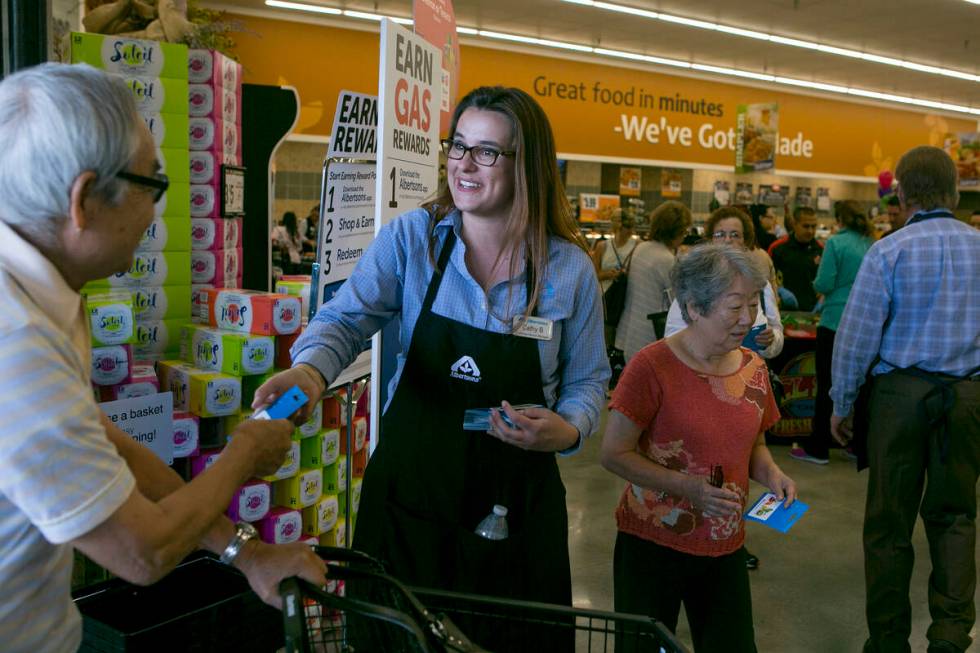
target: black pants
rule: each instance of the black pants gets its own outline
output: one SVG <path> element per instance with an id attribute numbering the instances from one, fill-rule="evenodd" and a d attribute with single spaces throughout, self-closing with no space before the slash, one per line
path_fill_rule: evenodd
<path id="1" fill-rule="evenodd" d="M 816 349 L 815 356 L 816 378 L 816 396 L 811 436 L 803 440 L 802 447 L 811 456 L 824 459 L 829 458 L 829 449 L 831 444 L 830 419 L 832 412 L 832 402 L 829 395 L 831 380 L 832 356 L 836 332 L 826 327 L 818 327 L 816 333 Z"/>
<path id="2" fill-rule="evenodd" d="M 905 653 L 910 650 L 911 614 L 909 591 L 914 559 L 911 537 L 919 512 L 923 518 L 932 565 L 928 589 L 928 601 L 932 622 L 926 634 L 929 641 L 945 640 L 964 650 L 971 645 L 970 632 L 975 621 L 976 486 L 980 469 L 980 381 L 963 381 L 954 386 L 956 394 L 954 406 L 947 414 L 950 441 L 945 461 L 940 458 L 940 442 L 926 420 L 943 408 L 922 399 L 934 388 L 928 381 L 893 372 L 875 378 L 871 395 L 868 447 L 870 470 L 863 536 L 867 593 L 866 613 L 874 652 L 879 653 Z"/>
<path id="3" fill-rule="evenodd" d="M 616 612 L 648 615 L 660 621 L 674 633 L 676 629 L 681 603 L 684 604 L 696 653 L 730 652 L 735 653 L 755 653 L 750 587 L 743 548 L 731 554 L 719 557 L 699 556 L 683 553 L 619 531 L 616 542 L 614 556 L 614 599 Z M 624 653 L 628 648 L 617 644 L 617 653 Z"/>

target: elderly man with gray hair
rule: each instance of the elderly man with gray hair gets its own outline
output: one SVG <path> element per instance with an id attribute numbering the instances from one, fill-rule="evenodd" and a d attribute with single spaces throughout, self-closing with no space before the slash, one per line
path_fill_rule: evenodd
<path id="1" fill-rule="evenodd" d="M 910 216 L 901 230 L 873 245 L 862 262 L 838 329 L 833 354 L 831 398 L 834 404 L 830 431 L 843 445 L 850 436 L 850 415 L 868 370 L 873 377 L 868 419 L 867 451 L 870 470 L 863 537 L 867 593 L 866 610 L 870 636 L 864 648 L 866 653 L 908 652 L 911 629 L 910 583 L 914 559 L 911 538 L 918 511 L 922 515 L 932 560 L 928 599 L 932 622 L 926 634 L 929 653 L 952 653 L 969 649 L 975 617 L 976 487 L 980 463 L 980 233 L 955 218 L 951 210 L 958 204 L 956 165 L 942 149 L 924 146 L 908 151 L 895 169 L 902 212 Z"/>
<path id="2" fill-rule="evenodd" d="M 249 539 L 223 515 L 235 490 L 250 477 L 273 473 L 284 459 L 294 425 L 285 420 L 247 422 L 238 427 L 221 458 L 187 485 L 155 455 L 109 422 L 94 400 L 90 384 L 90 337 L 79 289 L 87 282 L 129 269 L 135 249 L 168 182 L 160 172 L 153 142 L 123 81 L 89 67 L 48 64 L 14 74 L 0 84 L 0 295 L 4 303 L 0 316 L 0 577 L 5 599 L 0 604 L 0 649 L 19 652 L 76 651 L 81 639 L 81 619 L 70 598 L 72 549 L 77 549 L 122 578 L 141 585 L 157 581 L 198 546 L 212 550 L 243 571 L 263 599 L 276 606 L 278 580 L 294 574 L 322 584 L 326 568 L 307 546 L 297 545 L 274 547 Z"/>
<path id="3" fill-rule="evenodd" d="M 780 419 L 764 361 L 755 352 L 739 346 L 755 321 L 765 277 L 750 254 L 739 248 L 713 244 L 697 246 L 676 262 L 670 280 L 687 328 L 641 349 L 627 365 L 613 395 L 602 447 L 602 465 L 628 481 L 616 511 L 618 530 L 614 556 L 615 611 L 648 615 L 675 629 L 683 602 L 691 629 L 695 651 L 755 652 L 751 597 L 743 546 L 745 531 L 742 517 L 747 505 L 750 477 L 766 486 L 788 506 L 796 499 L 796 485 L 775 463 L 765 443 L 765 431 Z"/>

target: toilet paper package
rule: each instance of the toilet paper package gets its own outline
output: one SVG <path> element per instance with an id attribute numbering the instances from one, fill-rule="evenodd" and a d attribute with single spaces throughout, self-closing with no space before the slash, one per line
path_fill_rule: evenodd
<path id="1" fill-rule="evenodd" d="M 302 312 L 304 324 L 306 322 L 309 314 L 309 309 L 311 282 L 311 278 L 307 275 L 293 275 L 281 277 L 275 285 L 274 292 L 299 297 L 302 302 Z"/>
<path id="2" fill-rule="evenodd" d="M 256 522 L 264 518 L 272 507 L 272 488 L 268 482 L 256 478 L 246 483 L 237 490 L 227 512 L 230 519 L 234 522 L 244 521 L 249 522 Z"/>
<path id="3" fill-rule="evenodd" d="M 132 364 L 130 380 L 126 383 L 110 386 L 100 386 L 100 401 L 112 401 L 150 395 L 159 393 L 159 384 L 155 370 L 152 363 L 142 362 L 136 362 Z"/>
<path id="4" fill-rule="evenodd" d="M 353 444 L 353 450 L 356 452 L 362 450 L 366 444 L 367 434 L 367 420 L 363 417 L 356 417 L 353 421 L 353 431 L 351 439 Z M 347 425 L 342 423 L 340 427 L 340 454 L 347 454 Z"/>
<path id="5" fill-rule="evenodd" d="M 186 99 L 188 95 L 188 84 L 186 79 L 138 76 L 126 74 L 123 78 L 133 97 L 138 111 L 142 113 L 179 113 L 187 110 Z"/>
<path id="6" fill-rule="evenodd" d="M 127 289 L 132 298 L 133 308 L 137 322 L 143 323 L 161 320 L 176 320 L 185 322 L 190 319 L 191 311 L 191 285 L 169 286 L 150 286 Z"/>
<path id="7" fill-rule="evenodd" d="M 346 464 L 346 460 L 339 459 L 329 465 L 324 466 L 323 471 L 323 492 L 329 494 L 337 494 L 346 490 L 347 485 Z"/>
<path id="8" fill-rule="evenodd" d="M 241 382 L 239 377 L 196 369 L 189 374 L 189 412 L 202 417 L 219 417 L 239 412 L 241 408 Z"/>
<path id="9" fill-rule="evenodd" d="M 148 128 L 157 148 L 164 148 L 187 149 L 189 145 L 189 134 L 188 115 L 186 111 L 173 113 L 145 112 L 139 112 Z"/>
<path id="10" fill-rule="evenodd" d="M 241 85 L 216 87 L 206 84 L 190 84 L 187 86 L 188 110 L 190 117 L 208 117 L 218 119 L 226 123 L 237 125 L 241 124 Z"/>
<path id="11" fill-rule="evenodd" d="M 190 186 L 188 182 L 176 182 L 171 179 L 171 183 L 159 202 L 154 205 L 154 217 L 191 217 L 190 196 Z M 191 176 L 188 170 L 188 179 Z"/>
<path id="12" fill-rule="evenodd" d="M 339 429 L 342 423 L 346 425 L 346 419 L 342 420 L 341 409 L 340 403 L 336 397 L 328 396 L 322 400 L 323 422 L 323 428 L 328 429 Z"/>
<path id="13" fill-rule="evenodd" d="M 173 454 L 175 458 L 180 458 L 189 457 L 195 455 L 199 452 L 199 417 L 185 412 L 175 412 L 173 418 L 174 448 Z"/>
<path id="14" fill-rule="evenodd" d="M 183 252 L 136 252 L 131 266 L 128 271 L 111 275 L 110 277 L 89 282 L 85 287 L 86 291 L 104 288 L 155 286 L 174 285 L 172 286 L 190 285 L 190 251 Z"/>
<path id="15" fill-rule="evenodd" d="M 319 541 L 321 546 L 342 547 L 346 547 L 346 519 L 338 517 L 333 527 L 325 533 L 321 535 Z"/>
<path id="16" fill-rule="evenodd" d="M 190 213 L 192 218 L 217 218 L 221 217 L 221 197 L 219 192 L 214 186 L 207 184 L 195 184 L 190 186 Z"/>
<path id="17" fill-rule="evenodd" d="M 91 363 L 91 380 L 93 384 L 100 386 L 112 386 L 130 382 L 133 359 L 133 352 L 130 344 L 99 347 L 93 347 L 91 351 L 92 358 Z"/>
<path id="18" fill-rule="evenodd" d="M 327 532 L 335 526 L 339 513 L 339 504 L 337 495 L 327 494 L 320 496 L 316 502 L 310 506 L 303 509 L 302 514 L 305 534 L 317 536 Z"/>
<path id="19" fill-rule="evenodd" d="M 368 461 L 368 449 L 366 447 L 354 453 L 351 458 L 351 474 L 355 477 L 362 478 L 365 473 Z"/>
<path id="20" fill-rule="evenodd" d="M 178 354 L 180 350 L 180 329 L 184 321 L 176 318 L 176 320 L 137 320 L 136 327 L 136 343 L 133 350 L 139 358 L 154 359 L 169 358 Z"/>
<path id="21" fill-rule="evenodd" d="M 179 360 L 163 360 L 156 363 L 156 369 L 161 391 L 165 392 L 170 391 L 173 396 L 173 409 L 175 413 L 189 413 L 190 379 L 192 373 L 201 372 L 191 365 Z"/>
<path id="22" fill-rule="evenodd" d="M 132 298 L 128 292 L 121 291 L 86 293 L 85 302 L 89 318 L 92 345 L 97 347 L 101 346 L 131 344 L 135 342 L 135 318 Z"/>
<path id="23" fill-rule="evenodd" d="M 301 451 L 301 466 L 310 468 L 315 467 L 325 467 L 338 460 L 338 430 L 322 431 L 314 436 L 300 441 Z"/>
<path id="24" fill-rule="evenodd" d="M 320 402 L 316 402 L 314 406 L 312 413 L 309 419 L 297 428 L 298 435 L 301 439 L 314 436 L 322 429 L 322 407 Z"/>
<path id="25" fill-rule="evenodd" d="M 313 505 L 320 498 L 322 491 L 322 468 L 307 469 L 301 468 L 292 477 L 273 483 L 273 504 L 293 508 L 304 508 Z"/>
<path id="26" fill-rule="evenodd" d="M 166 174 L 172 183 L 189 183 L 190 177 L 190 166 L 189 153 L 187 149 L 175 148 L 159 148 L 156 150 L 157 160 L 160 162 L 161 168 L 160 172 Z"/>
<path id="27" fill-rule="evenodd" d="M 287 544 L 297 541 L 302 533 L 302 517 L 299 510 L 281 507 L 272 507 L 267 515 L 255 524 L 263 542 L 270 544 Z"/>
<path id="28" fill-rule="evenodd" d="M 156 217 L 144 233 L 137 247 L 137 252 L 182 251 L 191 251 L 191 222 L 189 217 Z"/>
<path id="29" fill-rule="evenodd" d="M 205 471 L 219 459 L 221 453 L 221 449 L 201 449 L 196 456 L 190 456 L 190 461 L 191 477 L 194 478 Z"/>
<path id="30" fill-rule="evenodd" d="M 191 267 L 191 282 L 197 284 L 212 284 L 223 287 L 230 287 L 229 282 L 238 283 L 242 275 L 242 249 L 237 247 L 232 249 L 213 250 L 193 250 L 190 255 Z"/>
<path id="31" fill-rule="evenodd" d="M 242 377 L 243 396 L 243 406 L 251 406 L 254 396 L 256 390 L 267 381 L 276 373 L 281 370 L 274 369 L 264 374 L 251 376 L 246 376 Z"/>
<path id="32" fill-rule="evenodd" d="M 191 223 L 191 249 L 196 250 L 206 250 L 215 251 L 231 249 L 240 250 L 242 246 L 242 218 L 192 218 Z"/>
<path id="33" fill-rule="evenodd" d="M 205 318 L 211 326 L 234 331 L 264 335 L 285 335 L 294 333 L 300 329 L 301 304 L 298 298 L 277 294 L 254 291 L 219 288 L 205 288 L 198 293 L 196 306 L 199 320 Z"/>
<path id="34" fill-rule="evenodd" d="M 241 157 L 242 137 L 240 124 L 224 121 L 219 118 L 203 117 L 194 117 L 189 119 L 189 147 L 190 151 L 209 152 L 214 156 L 215 172 L 220 172 L 218 167 L 222 164 L 236 166 L 241 164 Z M 219 174 L 214 175 L 220 179 Z"/>
<path id="35" fill-rule="evenodd" d="M 263 479 L 272 482 L 294 477 L 300 468 L 300 442 L 293 440 L 291 444 L 290 448 L 282 465 L 274 474 L 263 477 Z"/>
<path id="36" fill-rule="evenodd" d="M 290 352 L 293 345 L 299 337 L 301 332 L 298 331 L 292 334 L 279 336 L 276 339 L 276 358 L 275 363 L 277 368 L 287 369 L 291 367 L 292 361 Z"/>
<path id="37" fill-rule="evenodd" d="M 186 323 L 182 328 L 181 343 L 182 358 L 203 370 L 221 372 L 237 376 L 264 374 L 272 369 L 274 354 L 274 339 L 270 336 L 264 336 L 221 331 L 217 329 Z M 245 403 L 250 405 L 250 398 Z"/>
<path id="38" fill-rule="evenodd" d="M 188 48 L 184 45 L 137 39 L 113 35 L 72 32 L 70 36 L 70 49 L 71 63 L 85 63 L 97 68 L 121 75 L 131 75 L 147 77 L 159 77 L 183 80 L 188 80 Z"/>
<path id="39" fill-rule="evenodd" d="M 215 50 L 203 49 L 189 49 L 188 54 L 188 82 L 195 84 L 205 84 L 215 87 L 239 87 L 242 82 L 242 69 L 241 64 Z"/>

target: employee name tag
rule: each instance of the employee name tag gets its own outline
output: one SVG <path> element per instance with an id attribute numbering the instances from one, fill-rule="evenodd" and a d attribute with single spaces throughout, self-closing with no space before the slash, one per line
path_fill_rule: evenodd
<path id="1" fill-rule="evenodd" d="M 519 316 L 514 318 L 514 333 L 518 336 L 541 340 L 551 340 L 553 333 L 553 321 L 546 319 L 532 316 L 525 319 Z"/>

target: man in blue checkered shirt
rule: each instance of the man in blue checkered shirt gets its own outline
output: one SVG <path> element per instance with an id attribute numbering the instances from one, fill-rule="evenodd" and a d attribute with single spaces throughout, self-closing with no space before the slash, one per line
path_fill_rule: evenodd
<path id="1" fill-rule="evenodd" d="M 864 653 L 908 652 L 911 627 L 910 584 L 914 555 L 911 538 L 920 504 L 933 566 L 927 593 L 932 623 L 927 632 L 929 653 L 964 652 L 971 644 L 970 630 L 974 625 L 976 484 L 980 467 L 980 378 L 980 233 L 954 217 L 951 211 L 958 203 L 956 168 L 947 153 L 935 147 L 915 147 L 902 157 L 896 171 L 901 208 L 910 216 L 902 230 L 872 246 L 861 266 L 839 328 L 833 354 L 831 397 L 835 405 L 830 429 L 842 445 L 851 436 L 851 415 L 858 392 L 869 370 L 873 379 L 868 414 L 868 459 L 870 470 L 864 529 L 864 543 L 869 637 Z"/>

